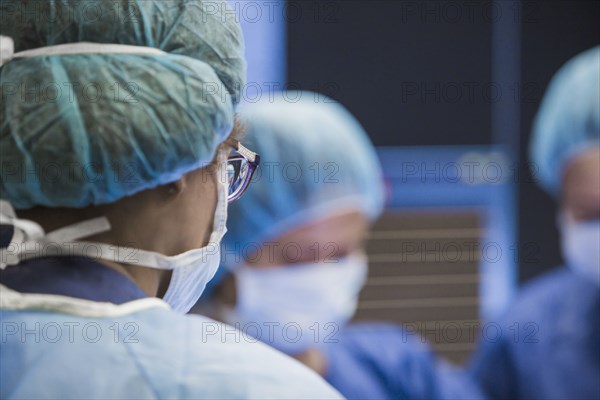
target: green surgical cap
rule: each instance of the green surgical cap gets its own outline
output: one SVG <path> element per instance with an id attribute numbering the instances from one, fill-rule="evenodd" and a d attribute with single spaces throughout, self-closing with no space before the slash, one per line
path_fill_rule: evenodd
<path id="1" fill-rule="evenodd" d="M 539 179 L 540 185 L 552 195 L 556 197 L 560 192 L 564 169 L 569 160 L 581 152 L 593 146 L 600 146 L 600 45 L 575 57 L 562 67 L 552 80 L 545 95 L 535 121 L 530 151 L 534 176 Z"/>
<path id="2" fill-rule="evenodd" d="M 224 1 L 149 0 L 73 1 L 33 1 L 3 0 L 0 4 L 0 35 L 13 38 L 15 53 L 42 47 L 85 42 L 142 46 L 159 49 L 167 53 L 163 55 L 137 54 L 98 54 L 46 55 L 27 58 L 15 58 L 0 67 L 1 98 L 0 103 L 0 197 L 11 202 L 15 208 L 29 208 L 37 205 L 53 207 L 81 207 L 110 203 L 123 197 L 179 179 L 184 174 L 208 164 L 213 158 L 218 145 L 224 141 L 233 127 L 235 107 L 239 101 L 245 78 L 244 44 L 241 31 L 235 15 Z"/>

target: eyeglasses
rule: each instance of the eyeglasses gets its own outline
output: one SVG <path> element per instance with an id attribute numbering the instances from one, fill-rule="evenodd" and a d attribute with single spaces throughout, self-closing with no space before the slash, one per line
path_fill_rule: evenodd
<path id="1" fill-rule="evenodd" d="M 229 204 L 235 201 L 241 197 L 248 187 L 254 173 L 260 162 L 260 156 L 246 148 L 241 143 L 237 142 L 232 148 L 239 154 L 229 156 L 227 166 L 227 179 L 229 190 L 227 199 Z"/>

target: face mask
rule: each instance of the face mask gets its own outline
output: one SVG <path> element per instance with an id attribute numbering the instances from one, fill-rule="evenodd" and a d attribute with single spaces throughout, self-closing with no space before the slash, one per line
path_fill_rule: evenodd
<path id="1" fill-rule="evenodd" d="M 335 342 L 339 330 L 350 320 L 356 309 L 359 293 L 366 279 L 367 273 L 367 257 L 363 254 L 356 254 L 340 260 L 336 263 L 311 263 L 259 269 L 243 266 L 234 272 L 237 289 L 237 302 L 234 310 L 226 312 L 225 319 L 227 323 L 238 327 L 244 332 L 288 354 L 296 354 L 324 343 Z"/>
<path id="2" fill-rule="evenodd" d="M 598 285 L 600 285 L 600 220 L 595 220 L 587 222 L 575 222 L 566 217 L 561 217 L 560 222 L 562 253 L 569 268 Z"/>
<path id="3" fill-rule="evenodd" d="M 8 247 L 0 250 L 1 269 L 9 265 L 18 265 L 21 260 L 57 255 L 86 256 L 96 259 L 104 259 L 123 264 L 131 264 L 165 270 L 172 270 L 172 276 L 167 290 L 163 299 L 176 311 L 183 313 L 189 311 L 199 298 L 206 285 L 216 272 L 220 261 L 220 242 L 226 231 L 227 205 L 227 187 L 223 179 L 218 179 L 218 197 L 213 228 L 208 245 L 202 248 L 194 249 L 175 256 L 166 256 L 155 252 L 132 248 L 115 246 L 102 243 L 79 241 L 76 240 L 110 230 L 110 224 L 106 218 L 98 218 L 71 225 L 46 234 L 40 225 L 32 221 L 18 219 L 11 205 L 5 201 L 0 201 L 0 224 L 6 224 L 15 226 L 15 232 Z"/>

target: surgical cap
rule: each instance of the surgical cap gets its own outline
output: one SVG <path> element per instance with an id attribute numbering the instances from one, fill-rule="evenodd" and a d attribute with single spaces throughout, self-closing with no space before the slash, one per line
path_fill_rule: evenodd
<path id="1" fill-rule="evenodd" d="M 338 103 L 329 98 L 315 93 L 289 91 L 245 107 L 241 113 L 242 119 L 247 128 L 246 144 L 261 156 L 261 165 L 248 189 L 242 198 L 229 207 L 228 232 L 224 239 L 224 251 L 232 251 L 236 248 L 251 243 L 260 243 L 318 219 L 349 208 L 362 212 L 372 220 L 379 215 L 383 206 L 383 185 L 381 169 L 373 146 L 364 130 L 354 117 Z"/>
<path id="2" fill-rule="evenodd" d="M 559 194 L 565 166 L 571 158 L 591 146 L 600 146 L 600 45 L 577 56 L 562 67 L 552 80 L 543 100 L 535 121 L 533 131 L 533 137 L 530 150 L 534 176 L 538 179 L 540 185 L 554 196 Z"/>
<path id="3" fill-rule="evenodd" d="M 159 49 L 169 54 L 95 54 L 51 55 L 12 59 L 0 68 L 2 95 L 0 102 L 0 160 L 1 165 L 0 196 L 8 200 L 17 208 L 28 208 L 38 205 L 53 207 L 80 207 L 110 203 L 137 192 L 171 182 L 211 161 L 219 144 L 225 140 L 234 124 L 234 108 L 239 101 L 245 78 L 244 44 L 240 27 L 225 2 L 189 0 L 37 1 L 3 0 L 0 4 L 0 34 L 13 38 L 15 52 L 56 45 L 85 42 L 142 46 Z"/>

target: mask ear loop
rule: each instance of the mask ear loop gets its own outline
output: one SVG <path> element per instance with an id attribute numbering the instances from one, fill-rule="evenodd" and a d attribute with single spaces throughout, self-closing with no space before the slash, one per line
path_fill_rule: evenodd
<path id="1" fill-rule="evenodd" d="M 19 252 L 25 242 L 42 239 L 45 235 L 43 228 L 34 221 L 18 219 L 15 210 L 9 202 L 4 200 L 0 200 L 0 225 L 10 225 L 14 227 L 13 234 L 7 247 L 0 249 L 0 269 L 4 269 L 9 265 L 15 265 L 19 263 Z"/>
<path id="2" fill-rule="evenodd" d="M 218 165 L 216 173 L 218 195 L 218 199 L 215 211 L 215 217 L 213 221 L 213 231 L 209 238 L 209 243 L 220 243 L 227 230 L 226 223 L 228 211 L 228 195 L 229 189 L 227 177 L 227 157 L 225 154 L 221 154 L 217 156 L 218 158 Z"/>
<path id="3" fill-rule="evenodd" d="M 0 224 L 7 225 L 11 225 L 15 227 L 15 232 L 13 235 L 13 240 L 17 234 L 17 230 L 20 230 L 22 235 L 25 240 L 34 239 L 40 239 L 46 235 L 42 227 L 37 223 L 33 221 L 21 219 L 17 217 L 13 207 L 10 203 L 4 200 L 0 200 Z"/>
<path id="4" fill-rule="evenodd" d="M 19 219 L 10 203 L 4 200 L 0 200 L 0 224 L 11 225 L 15 227 L 14 232 L 8 247 L 0 249 L 0 269 L 4 269 L 8 265 L 17 265 L 23 259 L 35 258 L 40 256 L 39 246 L 35 244 L 56 244 L 56 247 L 65 248 L 64 244 L 73 241 L 110 230 L 111 226 L 107 218 L 103 217 L 96 218 L 76 223 L 56 230 L 46 234 L 43 228 L 36 222 L 29 220 Z M 37 249 L 33 251 L 26 251 L 31 248 Z"/>
<path id="5" fill-rule="evenodd" d="M 0 221 L 1 223 L 4 217 L 9 218 L 16 218 L 16 214 L 12 206 L 8 201 L 2 200 L 0 198 Z"/>
<path id="6" fill-rule="evenodd" d="M 75 241 L 86 237 L 105 232 L 111 229 L 110 223 L 106 217 L 99 217 L 79 222 L 53 231 L 46 235 L 45 239 L 50 242 L 62 243 Z"/>

